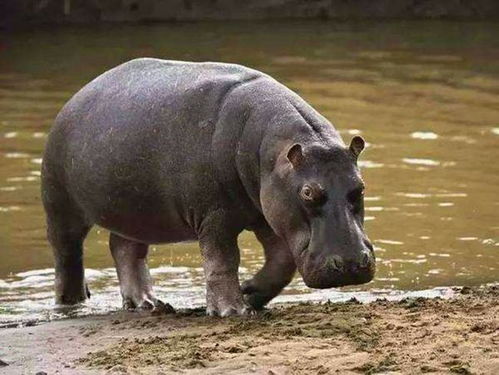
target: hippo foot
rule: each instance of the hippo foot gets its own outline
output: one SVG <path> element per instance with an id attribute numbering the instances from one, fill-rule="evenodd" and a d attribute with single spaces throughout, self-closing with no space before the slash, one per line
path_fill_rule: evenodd
<path id="1" fill-rule="evenodd" d="M 273 298 L 275 294 L 269 293 L 262 288 L 258 287 L 252 280 L 247 280 L 242 284 L 241 289 L 246 303 L 256 310 L 262 310 L 267 303 Z"/>
<path id="2" fill-rule="evenodd" d="M 162 301 L 154 297 L 145 297 L 139 299 L 135 298 L 128 297 L 123 300 L 123 309 L 127 310 L 142 311 L 151 311 L 154 315 L 170 314 L 175 313 L 175 310 L 170 304 L 162 302 Z"/>
<path id="3" fill-rule="evenodd" d="M 64 294 L 62 295 L 58 295 L 56 298 L 56 304 L 61 305 L 76 305 L 85 301 L 87 297 L 83 294 L 77 295 L 72 295 Z"/>
<path id="4" fill-rule="evenodd" d="M 238 316 L 250 316 L 256 313 L 252 307 L 247 305 L 243 302 L 237 303 L 229 303 L 222 301 L 218 301 L 218 303 L 208 303 L 207 307 L 206 312 L 208 316 L 217 316 L 221 317 Z"/>
<path id="5" fill-rule="evenodd" d="M 87 283 L 84 284 L 84 289 L 74 290 L 56 291 L 56 303 L 60 305 L 75 305 L 83 302 L 87 299 L 89 299 L 91 295 Z"/>

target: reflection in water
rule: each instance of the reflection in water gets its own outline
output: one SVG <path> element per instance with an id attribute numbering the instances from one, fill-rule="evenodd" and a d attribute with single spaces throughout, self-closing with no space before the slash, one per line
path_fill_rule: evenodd
<path id="1" fill-rule="evenodd" d="M 100 26 L 95 29 L 67 29 L 11 34 L 0 54 L 0 321 L 18 318 L 54 316 L 52 285 L 53 276 L 51 252 L 45 238 L 44 218 L 39 195 L 40 158 L 51 123 L 62 105 L 84 84 L 107 69 L 134 57 L 145 56 L 185 60 L 238 62 L 267 72 L 294 89 L 336 125 L 347 143 L 354 134 L 362 134 L 369 144 L 360 164 L 367 185 L 366 210 L 367 231 L 376 247 L 378 266 L 377 278 L 368 285 L 334 290 L 312 291 L 297 277 L 280 299 L 333 299 L 350 298 L 348 292 L 355 291 L 358 298 L 372 298 L 380 293 L 397 294 L 404 290 L 422 290 L 439 286 L 477 284 L 498 281 L 498 241 L 499 129 L 499 45 L 497 24 L 436 22 L 334 24 L 313 22 L 274 24 L 186 24 L 139 26 Z M 151 263 L 159 296 L 178 307 L 202 304 L 204 288 L 199 251 L 196 243 L 151 247 Z M 116 276 L 108 250 L 106 231 L 94 228 L 85 244 L 87 274 L 93 294 L 91 301 L 84 307 L 84 312 L 100 312 L 119 307 L 120 302 Z M 263 261 L 261 247 L 250 233 L 243 233 L 239 239 L 242 257 L 241 278 L 246 279 L 260 267 Z M 446 293 L 439 289 L 431 293 Z"/>
<path id="2" fill-rule="evenodd" d="M 402 160 L 404 163 L 416 165 L 435 166 L 441 165 L 440 164 L 440 162 L 435 160 L 430 159 L 410 158 L 403 158 Z"/>
<path id="3" fill-rule="evenodd" d="M 436 133 L 430 132 L 422 132 L 419 131 L 411 133 L 411 137 L 418 139 L 424 139 L 433 140 L 438 138 L 438 136 Z"/>

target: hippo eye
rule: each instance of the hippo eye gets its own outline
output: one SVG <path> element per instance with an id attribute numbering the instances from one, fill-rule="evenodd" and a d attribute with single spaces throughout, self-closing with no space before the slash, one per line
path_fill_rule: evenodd
<path id="1" fill-rule="evenodd" d="M 363 208 L 364 187 L 362 186 L 356 189 L 355 189 L 348 193 L 347 198 L 351 205 L 354 213 L 360 213 L 363 209 Z"/>
<path id="2" fill-rule="evenodd" d="M 323 202 L 325 198 L 325 194 L 323 190 L 320 186 L 316 184 L 311 185 L 306 184 L 302 188 L 300 192 L 300 195 L 303 200 L 307 202 L 314 203 L 319 203 Z"/>
<path id="3" fill-rule="evenodd" d="M 311 201 L 314 199 L 313 195 L 313 191 L 311 187 L 309 185 L 305 185 L 302 189 L 300 194 L 301 194 L 302 199 L 306 200 L 307 201 Z"/>
<path id="4" fill-rule="evenodd" d="M 349 192 L 347 196 L 347 199 L 353 204 L 357 203 L 362 200 L 362 199 L 364 195 L 364 187 L 362 186 L 359 187 Z"/>

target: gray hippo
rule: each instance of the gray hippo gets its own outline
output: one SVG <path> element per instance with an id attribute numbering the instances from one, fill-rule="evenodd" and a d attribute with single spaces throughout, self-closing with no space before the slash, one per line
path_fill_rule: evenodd
<path id="1" fill-rule="evenodd" d="M 140 58 L 122 64 L 97 77 L 72 97 L 58 114 L 48 139 L 42 165 L 42 197 L 47 217 L 48 237 L 54 252 L 56 301 L 61 304 L 76 304 L 90 296 L 85 282 L 82 256 L 83 242 L 90 228 L 96 224 L 110 231 L 110 249 L 116 265 L 124 308 L 172 308 L 155 297 L 146 259 L 149 244 L 198 240 L 204 261 L 208 314 L 223 316 L 252 313 L 266 304 L 290 282 L 297 268 L 307 286 L 314 288 L 327 288 L 369 282 L 376 272 L 373 248 L 363 230 L 363 183 L 356 161 L 364 146 L 363 138 L 355 136 L 347 148 L 331 123 L 293 92 L 266 74 L 240 65 L 220 63 L 196 63 Z M 240 285 L 238 271 L 240 259 L 237 238 L 243 229 L 253 231 L 264 248 L 265 264 L 253 278 Z"/>

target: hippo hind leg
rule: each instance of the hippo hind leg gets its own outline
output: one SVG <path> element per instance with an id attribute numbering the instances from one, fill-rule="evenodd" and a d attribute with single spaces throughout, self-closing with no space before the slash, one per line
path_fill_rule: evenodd
<path id="1" fill-rule="evenodd" d="M 83 252 L 83 242 L 91 226 L 85 219 L 80 209 L 72 202 L 64 188 L 53 184 L 49 184 L 45 180 L 42 197 L 47 217 L 47 236 L 53 250 L 55 265 L 55 285 L 56 303 L 60 304 L 71 305 L 79 303 L 90 297 L 89 291 L 84 279 Z"/>
<path id="2" fill-rule="evenodd" d="M 152 288 L 152 281 L 147 264 L 148 245 L 123 238 L 117 234 L 111 233 L 109 242 L 111 251 L 115 264 L 120 284 L 120 289 L 123 300 L 123 308 L 128 310 L 135 309 L 153 310 L 160 313 L 171 313 L 175 311 L 171 305 L 164 303 L 155 297 Z"/>
<path id="3" fill-rule="evenodd" d="M 248 304 L 257 310 L 261 309 L 272 299 L 279 294 L 284 287 L 289 284 L 295 274 L 296 266 L 292 254 L 284 240 L 279 237 L 268 227 L 258 229 L 254 231 L 257 238 L 263 245 L 266 260 L 264 265 L 260 271 L 251 279 L 244 282 L 242 286 L 242 291 Z"/>

